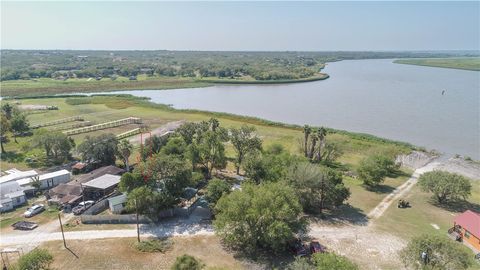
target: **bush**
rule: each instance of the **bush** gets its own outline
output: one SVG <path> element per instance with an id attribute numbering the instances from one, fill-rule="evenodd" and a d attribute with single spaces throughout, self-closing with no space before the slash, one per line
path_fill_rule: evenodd
<path id="1" fill-rule="evenodd" d="M 205 198 L 209 202 L 212 207 L 214 207 L 219 199 L 221 198 L 223 194 L 227 194 L 229 193 L 231 188 L 230 184 L 225 181 L 226 180 L 217 179 L 214 179 L 210 180 L 207 186 L 207 190 Z"/>
<path id="2" fill-rule="evenodd" d="M 177 257 L 175 262 L 171 268 L 173 270 L 199 270 L 204 268 L 205 266 L 201 261 L 192 256 L 185 254 L 183 256 Z"/>
<path id="3" fill-rule="evenodd" d="M 50 264 L 53 262 L 53 256 L 47 251 L 49 250 L 37 248 L 26 254 L 20 257 L 17 263 L 13 268 L 19 270 L 38 270 L 49 269 Z"/>
<path id="4" fill-rule="evenodd" d="M 357 171 L 359 179 L 363 181 L 365 185 L 373 187 L 383 182 L 385 177 L 389 174 L 394 172 L 397 168 L 393 159 L 384 155 L 374 155 L 366 158 L 361 161 L 359 167 Z"/>
<path id="5" fill-rule="evenodd" d="M 357 265 L 356 265 L 350 261 L 345 257 L 331 253 L 317 253 L 312 256 L 312 259 L 316 267 L 316 269 L 334 269 L 351 270 L 355 270 L 359 269 Z"/>
<path id="6" fill-rule="evenodd" d="M 145 240 L 140 242 L 136 242 L 135 244 L 135 248 L 139 251 L 144 252 L 161 252 L 163 253 L 171 249 L 173 245 L 173 241 L 172 241 L 168 239 L 148 239 L 150 240 Z"/>

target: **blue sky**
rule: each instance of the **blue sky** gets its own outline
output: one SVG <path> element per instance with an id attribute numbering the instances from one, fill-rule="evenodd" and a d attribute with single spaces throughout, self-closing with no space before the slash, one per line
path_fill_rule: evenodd
<path id="1" fill-rule="evenodd" d="M 478 50 L 480 46 L 480 2 L 269 2 L 65 2 L 7 2 L 1 1 L 1 49 L 99 49 L 114 50 L 119 49 L 220 50 L 373 50 Z"/>

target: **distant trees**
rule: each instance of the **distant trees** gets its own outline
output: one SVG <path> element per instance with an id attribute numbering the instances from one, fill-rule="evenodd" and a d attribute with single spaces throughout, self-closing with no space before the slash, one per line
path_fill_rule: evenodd
<path id="1" fill-rule="evenodd" d="M 309 212 L 317 212 L 321 213 L 325 209 L 331 209 L 341 205 L 350 197 L 350 191 L 343 183 L 341 175 L 333 170 L 328 168 L 320 168 L 319 166 L 303 162 L 290 167 L 290 171 L 287 177 L 287 181 L 294 189 L 303 207 L 304 211 Z"/>
<path id="2" fill-rule="evenodd" d="M 445 204 L 452 201 L 456 201 L 460 199 L 466 199 L 471 193 L 471 189 L 472 187 L 469 179 L 462 176 L 458 174 L 441 171 L 431 171 L 421 175 L 418 183 L 423 191 L 434 193 L 433 194 L 438 203 Z"/>
<path id="3" fill-rule="evenodd" d="M 306 224 L 302 218 L 302 208 L 292 188 L 281 183 L 265 183 L 260 185 L 248 184 L 244 184 L 241 190 L 234 191 L 227 195 L 222 196 L 215 207 L 216 215 L 214 222 L 214 226 L 218 235 L 230 246 L 241 249 L 250 253 L 260 248 L 278 252 L 284 250 L 286 242 L 293 238 L 296 233 L 305 229 Z"/>
<path id="4" fill-rule="evenodd" d="M 468 269 L 473 264 L 470 250 L 458 243 L 449 239 L 442 235 L 427 234 L 429 235 L 423 235 L 413 238 L 408 244 L 400 253 L 400 257 L 405 266 L 414 269 L 437 269 L 441 270 L 458 269 Z"/>
<path id="5" fill-rule="evenodd" d="M 240 168 L 242 166 L 245 156 L 250 153 L 261 150 L 262 142 L 260 138 L 253 134 L 255 131 L 255 127 L 243 125 L 239 129 L 235 128 L 230 129 L 230 140 L 233 146 L 236 153 L 235 164 L 236 169 L 236 173 L 239 174 Z"/>
<path id="6" fill-rule="evenodd" d="M 357 170 L 358 175 L 359 179 L 363 181 L 366 186 L 372 187 L 376 186 L 384 181 L 385 177 L 391 173 L 394 173 L 398 168 L 393 158 L 385 155 L 380 155 L 376 154 L 378 155 L 373 155 L 366 158 L 361 161 Z"/>
<path id="7" fill-rule="evenodd" d="M 104 134 L 94 137 L 86 136 L 85 140 L 78 146 L 77 151 L 82 155 L 82 160 L 91 163 L 95 163 L 99 165 L 114 165 L 116 160 L 116 154 L 118 151 L 118 140 L 114 134 Z"/>

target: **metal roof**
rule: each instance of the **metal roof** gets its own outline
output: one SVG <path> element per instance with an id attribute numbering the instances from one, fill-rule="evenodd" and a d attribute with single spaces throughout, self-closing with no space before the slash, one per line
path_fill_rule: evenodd
<path id="1" fill-rule="evenodd" d="M 0 177 L 0 183 L 3 183 L 19 179 L 21 179 L 36 176 L 39 174 L 34 170 L 26 171 L 21 171 L 16 169 L 12 169 L 5 172 L 9 173 L 8 174 L 4 176 Z"/>
<path id="2" fill-rule="evenodd" d="M 82 186 L 89 187 L 100 189 L 106 189 L 113 186 L 117 185 L 120 181 L 121 176 L 116 175 L 106 174 L 102 176 L 101 176 L 90 181 L 84 184 Z"/>
<path id="3" fill-rule="evenodd" d="M 70 175 L 70 172 L 64 169 L 62 170 L 61 170 L 49 173 L 43 174 L 39 176 L 39 180 L 43 180 L 52 178 L 65 175 Z"/>

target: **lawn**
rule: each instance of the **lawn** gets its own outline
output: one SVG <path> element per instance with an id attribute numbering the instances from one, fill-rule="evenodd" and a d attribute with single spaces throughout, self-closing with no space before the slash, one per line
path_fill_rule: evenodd
<path id="1" fill-rule="evenodd" d="M 472 195 L 468 200 L 468 204 L 459 205 L 455 205 L 455 207 L 443 208 L 435 205 L 430 193 L 426 193 L 420 190 L 419 186 L 415 185 L 405 199 L 409 201 L 412 206 L 411 208 L 403 209 L 397 208 L 395 203 L 390 206 L 383 216 L 378 219 L 375 226 L 380 230 L 389 232 L 405 239 L 409 239 L 417 235 L 425 233 L 437 233 L 442 235 L 446 235 L 447 230 L 453 226 L 453 218 L 458 214 L 468 209 L 480 211 L 480 181 L 472 181 Z M 432 224 L 437 225 L 440 229 L 435 229 Z"/>
<path id="2" fill-rule="evenodd" d="M 480 57 L 467 57 L 465 58 L 433 58 L 411 59 L 405 59 L 395 60 L 394 63 L 415 65 L 437 67 L 445 68 L 462 69 L 467 70 L 480 71 Z"/>
<path id="3" fill-rule="evenodd" d="M 130 238 L 91 240 L 71 241 L 66 243 L 71 251 L 65 249 L 61 241 L 48 242 L 42 245 L 51 252 L 54 257 L 53 269 L 146 269 L 150 270 L 157 269 L 169 269 L 177 257 L 187 253 L 200 259 L 208 267 L 205 269 L 249 269 L 244 264 L 234 257 L 234 255 L 223 248 L 218 238 L 213 236 L 196 236 L 186 238 L 178 237 L 173 238 L 174 243 L 172 249 L 164 253 L 145 253 L 135 250 L 134 245 L 136 239 Z"/>
<path id="4" fill-rule="evenodd" d="M 26 220 L 28 221 L 35 222 L 40 225 L 44 224 L 57 219 L 59 213 L 57 209 L 48 207 L 47 202 L 43 196 L 40 200 L 35 198 L 28 200 L 28 203 L 21 207 L 16 208 L 12 211 L 0 214 L 0 232 L 10 232 L 14 229 L 10 226 L 18 221 Z M 23 214 L 33 203 L 38 204 L 40 203 L 45 205 L 46 210 L 30 218 L 24 218 Z"/>

